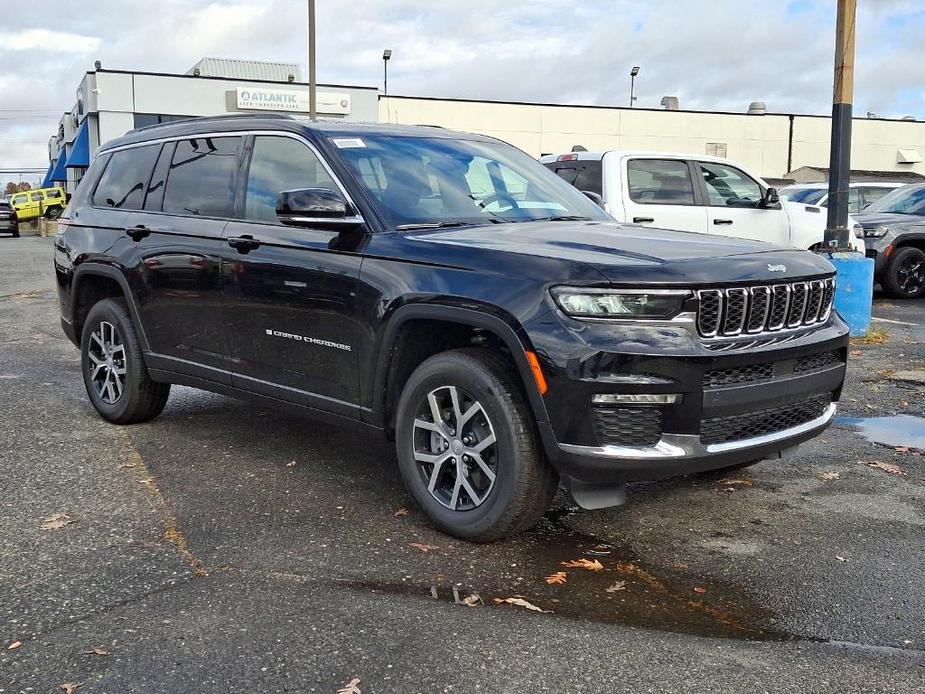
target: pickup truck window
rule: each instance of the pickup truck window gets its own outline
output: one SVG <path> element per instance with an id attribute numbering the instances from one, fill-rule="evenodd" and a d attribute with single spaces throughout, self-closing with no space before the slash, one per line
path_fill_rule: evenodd
<path id="1" fill-rule="evenodd" d="M 319 158 L 305 145 L 291 138 L 274 136 L 256 136 L 249 168 L 245 208 L 245 218 L 249 220 L 272 222 L 278 222 L 276 211 L 276 198 L 281 191 L 305 188 L 325 188 L 339 192 L 338 186 L 327 172 Z"/>
<path id="2" fill-rule="evenodd" d="M 627 163 L 629 196 L 633 202 L 644 204 L 695 205 L 693 185 L 687 163 L 682 160 L 658 159 L 632 159 Z"/>
<path id="3" fill-rule="evenodd" d="M 726 165 L 709 162 L 697 162 L 706 185 L 710 205 L 715 206 L 748 207 L 757 207 L 763 198 L 762 189 L 759 183 L 738 169 Z"/>
<path id="4" fill-rule="evenodd" d="M 609 219 L 603 211 L 574 188 L 555 176 L 539 163 L 515 148 L 500 142 L 429 137 L 397 137 L 376 134 L 357 140 L 349 140 L 349 145 L 337 145 L 344 140 L 333 139 L 340 155 L 357 179 L 378 203 L 387 219 L 393 227 L 447 224 L 478 224 L 527 221 L 566 217 L 605 221 Z"/>

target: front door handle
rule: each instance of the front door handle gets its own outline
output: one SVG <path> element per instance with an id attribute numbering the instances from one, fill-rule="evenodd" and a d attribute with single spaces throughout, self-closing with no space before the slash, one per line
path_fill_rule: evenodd
<path id="1" fill-rule="evenodd" d="M 126 235 L 130 237 L 136 242 L 150 235 L 151 231 L 143 225 L 137 225 L 137 226 L 126 228 L 125 231 Z"/>
<path id="2" fill-rule="evenodd" d="M 633 223 L 651 223 L 655 221 L 653 217 L 633 217 Z"/>
<path id="3" fill-rule="evenodd" d="M 261 245 L 259 240 L 254 239 L 251 235 L 244 235 L 239 237 L 231 237 L 227 239 L 228 244 L 239 252 L 244 254 L 259 247 Z"/>
<path id="4" fill-rule="evenodd" d="M 733 220 L 729 219 L 714 219 L 713 222 L 714 225 L 731 225 L 733 224 Z"/>

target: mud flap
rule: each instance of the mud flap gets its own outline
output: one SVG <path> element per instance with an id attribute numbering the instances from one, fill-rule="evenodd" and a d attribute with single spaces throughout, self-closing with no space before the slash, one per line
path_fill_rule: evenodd
<path id="1" fill-rule="evenodd" d="M 577 505 L 586 510 L 594 510 L 617 506 L 624 504 L 626 500 L 626 484 L 597 484 L 584 482 L 570 478 L 566 478 L 565 485 Z"/>

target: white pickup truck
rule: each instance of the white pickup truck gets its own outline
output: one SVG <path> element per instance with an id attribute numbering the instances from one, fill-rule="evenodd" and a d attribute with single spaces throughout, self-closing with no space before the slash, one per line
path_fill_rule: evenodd
<path id="1" fill-rule="evenodd" d="M 703 155 L 616 151 L 589 152 L 542 155 L 540 162 L 591 197 L 599 197 L 604 208 L 615 220 L 663 228 L 745 238 L 770 242 L 781 246 L 810 249 L 822 244 L 826 223 L 825 208 L 782 200 L 776 190 L 743 166 L 727 159 Z M 864 253 L 863 232 L 860 225 L 849 217 L 849 224 L 853 229 L 852 247 Z"/>

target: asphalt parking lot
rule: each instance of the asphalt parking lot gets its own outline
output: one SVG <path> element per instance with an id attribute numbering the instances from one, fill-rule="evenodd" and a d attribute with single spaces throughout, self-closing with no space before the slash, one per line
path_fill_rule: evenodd
<path id="1" fill-rule="evenodd" d="M 0 692 L 54 692 L 67 682 L 88 692 L 334 692 L 350 684 L 366 692 L 713 692 L 925 692 L 925 450 L 925 350 L 925 302 L 875 301 L 882 344 L 855 344 L 839 423 L 788 460 L 762 463 L 750 469 L 635 487 L 623 508 L 577 513 L 563 494 L 539 528 L 517 539 L 480 547 L 447 538 L 428 527 L 402 488 L 391 448 L 383 441 L 189 389 L 175 388 L 164 414 L 147 424 L 116 428 L 99 419 L 85 397 L 76 351 L 59 330 L 49 238 L 0 238 L 0 533 Z M 602 570 L 561 566 L 584 558 Z M 505 601 L 517 597 L 543 612 Z M 546 583 L 559 570 L 566 583 Z"/>

